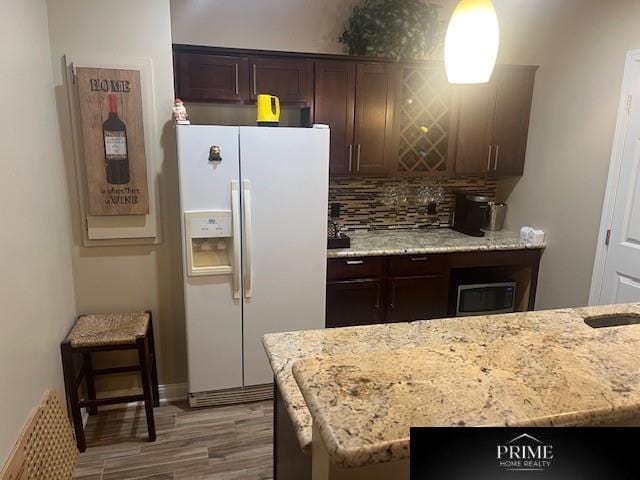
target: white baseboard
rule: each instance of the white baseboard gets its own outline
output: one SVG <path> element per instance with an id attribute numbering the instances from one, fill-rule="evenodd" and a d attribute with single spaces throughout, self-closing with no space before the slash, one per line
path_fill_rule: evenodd
<path id="1" fill-rule="evenodd" d="M 175 401 L 183 401 L 187 400 L 188 392 L 188 383 L 178 383 L 174 384 L 159 385 L 159 389 L 160 405 L 162 406 Z M 115 390 L 102 393 L 97 395 L 100 398 L 141 394 L 141 389 L 124 389 L 122 390 Z M 107 411 L 132 407 L 143 406 L 143 401 L 109 405 L 99 407 L 99 411 Z M 86 409 L 82 409 L 82 415 L 83 425 L 86 425 L 89 416 Z"/>
<path id="2" fill-rule="evenodd" d="M 188 383 L 179 383 L 176 384 L 159 385 L 159 391 L 160 401 L 161 405 L 177 401 L 186 401 L 188 397 Z"/>

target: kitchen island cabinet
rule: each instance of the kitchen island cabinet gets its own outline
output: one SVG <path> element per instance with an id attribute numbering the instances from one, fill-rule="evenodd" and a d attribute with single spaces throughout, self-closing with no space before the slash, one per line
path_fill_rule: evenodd
<path id="1" fill-rule="evenodd" d="M 640 416 L 640 379 L 628 373 L 640 369 L 636 346 L 640 339 L 640 325 L 592 329 L 584 319 L 609 314 L 640 315 L 640 304 L 579 308 L 379 325 L 363 327 L 290 332 L 266 335 L 263 340 L 281 400 L 276 416 L 288 420 L 298 442 L 298 459 L 303 467 L 294 478 L 281 475 L 276 455 L 276 480 L 311 479 L 312 466 L 329 474 L 321 478 L 349 479 L 355 473 L 366 471 L 369 479 L 390 478 L 388 468 L 398 474 L 408 467 L 408 438 L 410 425 L 454 426 L 462 424 L 476 426 L 489 425 L 636 425 Z M 283 451 L 278 430 L 276 422 L 276 452 Z M 390 391 L 389 378 L 406 380 L 395 382 Z M 369 392 L 361 395 L 344 394 L 352 391 Z M 387 468 L 386 477 L 374 476 Z"/>

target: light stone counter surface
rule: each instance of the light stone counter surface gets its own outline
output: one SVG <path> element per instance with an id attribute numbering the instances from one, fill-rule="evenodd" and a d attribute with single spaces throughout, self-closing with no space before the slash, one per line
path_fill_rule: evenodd
<path id="1" fill-rule="evenodd" d="M 491 364 L 499 367 L 492 375 L 505 375 L 510 371 L 511 378 L 533 379 L 532 389 L 536 387 L 538 380 L 549 386 L 548 377 L 571 372 L 571 365 L 554 363 L 562 353 L 570 359 L 574 354 L 565 349 L 586 339 L 591 342 L 576 348 L 576 355 L 592 348 L 600 342 L 624 341 L 640 337 L 639 326 L 594 330 L 584 324 L 581 315 L 606 312 L 610 310 L 640 312 L 640 305 L 623 307 L 598 307 L 581 309 L 440 320 L 270 334 L 264 337 L 263 342 L 284 402 L 303 450 L 309 453 L 312 439 L 312 416 L 292 373 L 292 365 L 298 360 L 314 357 L 324 357 L 323 361 L 298 368 L 319 370 L 335 361 L 335 356 L 356 354 L 355 358 L 346 356 L 345 361 L 353 362 L 361 354 L 376 352 L 392 355 L 394 351 L 425 348 L 433 349 L 432 357 L 446 359 L 447 371 L 456 378 L 464 372 L 470 374 L 477 383 L 474 388 L 488 388 L 489 373 L 481 370 Z M 406 427 L 405 433 L 396 439 L 394 455 L 402 454 L 406 446 Z M 346 388 L 346 380 L 339 376 L 328 380 L 331 386 Z M 370 420 L 371 408 L 378 408 L 367 401 L 364 406 L 365 422 Z M 452 408 L 459 400 L 441 395 L 436 396 Z M 489 402 L 484 410 L 491 412 L 492 408 L 485 391 L 480 401 Z M 466 359 L 477 367 L 463 368 L 458 364 Z M 505 392 L 502 403 L 513 400 L 511 392 Z M 325 393 L 335 399 L 337 391 L 330 387 Z M 316 387 L 311 383 L 308 394 L 315 398 Z M 495 385 L 491 390 L 491 399 L 500 392 Z M 614 381 L 623 383 L 627 372 Z M 633 379 L 638 377 L 638 367 L 634 367 Z M 390 400 L 389 396 L 384 397 L 374 401 Z M 531 396 L 536 399 L 535 390 L 530 390 Z M 441 423 L 452 416 L 441 417 Z M 461 358 L 461 350 L 469 357 Z M 394 365 L 384 365 L 383 370 Z M 317 401 L 326 400 L 322 395 Z M 516 401 L 532 401 L 520 398 Z M 609 353 L 616 355 L 613 348 Z M 333 411 L 328 418 L 333 419 Z M 384 419 L 375 420 L 384 423 Z"/>
<path id="2" fill-rule="evenodd" d="M 540 249 L 545 245 L 534 245 L 521 241 L 519 233 L 509 231 L 487 232 L 485 237 L 472 237 L 447 228 L 440 229 L 396 230 L 357 231 L 347 233 L 351 238 L 351 247 L 347 249 L 331 249 L 326 253 L 329 258 L 397 255 L 410 254 L 408 255 L 442 253 L 503 250 Z"/>
<path id="3" fill-rule="evenodd" d="M 303 451 L 309 454 L 312 440 L 312 418 L 292 374 L 291 367 L 296 360 L 315 355 L 330 355 L 412 347 L 433 341 L 426 332 L 425 324 L 416 323 L 344 328 L 339 330 L 323 330 L 265 335 L 263 342 L 277 382 Z M 347 249 L 328 250 L 328 257 L 345 257 L 478 251 L 497 250 L 520 250 L 530 248 L 544 248 L 544 245 L 533 246 L 521 241 L 518 233 L 504 231 L 489 233 L 483 238 L 471 237 L 449 229 L 425 229 L 421 230 L 387 230 L 350 232 L 353 248 Z"/>
<path id="4" fill-rule="evenodd" d="M 290 375 L 282 372 L 289 368 L 291 358 L 307 357 L 293 364 L 293 372 L 332 462 L 341 467 L 355 467 L 408 458 L 409 426 L 484 426 L 585 425 L 621 422 L 640 415 L 640 325 L 593 329 L 584 323 L 584 317 L 612 313 L 640 314 L 640 304 L 633 304 L 439 320 L 402 324 L 270 335 L 264 338 L 280 388 L 289 393 L 289 402 L 302 411 L 304 405 L 293 391 Z M 307 422 L 306 414 L 298 413 L 298 421 Z"/>

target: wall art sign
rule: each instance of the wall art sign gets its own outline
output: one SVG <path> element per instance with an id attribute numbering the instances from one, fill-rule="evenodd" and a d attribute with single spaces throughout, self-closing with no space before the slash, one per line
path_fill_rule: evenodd
<path id="1" fill-rule="evenodd" d="M 149 213 L 149 205 L 140 74 L 139 70 L 112 69 L 77 67 L 76 72 L 81 117 L 88 198 L 89 214 L 98 216 L 109 215 L 143 215 Z"/>

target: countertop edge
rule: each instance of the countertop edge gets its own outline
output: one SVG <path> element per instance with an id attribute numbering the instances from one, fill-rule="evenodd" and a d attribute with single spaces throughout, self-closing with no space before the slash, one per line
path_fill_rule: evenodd
<path id="1" fill-rule="evenodd" d="M 293 375 L 299 387 L 326 446 L 330 458 L 333 464 L 342 468 L 355 468 L 392 461 L 397 461 L 409 458 L 410 437 L 382 441 L 378 443 L 355 449 L 344 448 L 339 445 L 321 412 L 313 400 L 305 395 L 304 380 L 302 376 L 298 374 L 297 364 L 309 359 L 322 359 L 317 356 L 298 360 L 292 365 Z M 632 404 L 619 407 L 609 407 L 575 411 L 561 414 L 546 415 L 526 419 L 516 422 L 507 422 L 500 424 L 486 425 L 490 427 L 560 427 L 583 426 L 595 426 L 604 424 L 609 420 L 621 421 L 632 418 L 640 412 L 640 404 Z"/>
<path id="2" fill-rule="evenodd" d="M 477 252 L 490 251 L 509 251 L 532 250 L 541 250 L 546 248 L 546 243 L 541 244 L 534 244 L 486 246 L 462 246 L 452 247 L 448 246 L 440 247 L 408 248 L 387 249 L 359 250 L 339 249 L 331 250 L 327 250 L 327 258 L 373 257 L 374 256 L 393 256 L 419 254 L 432 254 L 455 253 Z"/>
<path id="3" fill-rule="evenodd" d="M 303 453 L 306 455 L 311 455 L 311 449 L 312 439 L 307 437 L 304 433 L 306 427 L 297 422 L 298 416 L 295 410 L 291 408 L 292 402 L 289 396 L 289 391 L 286 385 L 282 385 L 281 375 L 278 374 L 281 369 L 276 369 L 276 368 L 272 360 L 272 356 L 267 342 L 268 334 L 262 336 L 262 344 L 271 368 L 274 373 L 274 380 L 282 398 L 285 406 L 286 412 L 294 428 L 296 437 Z"/>

